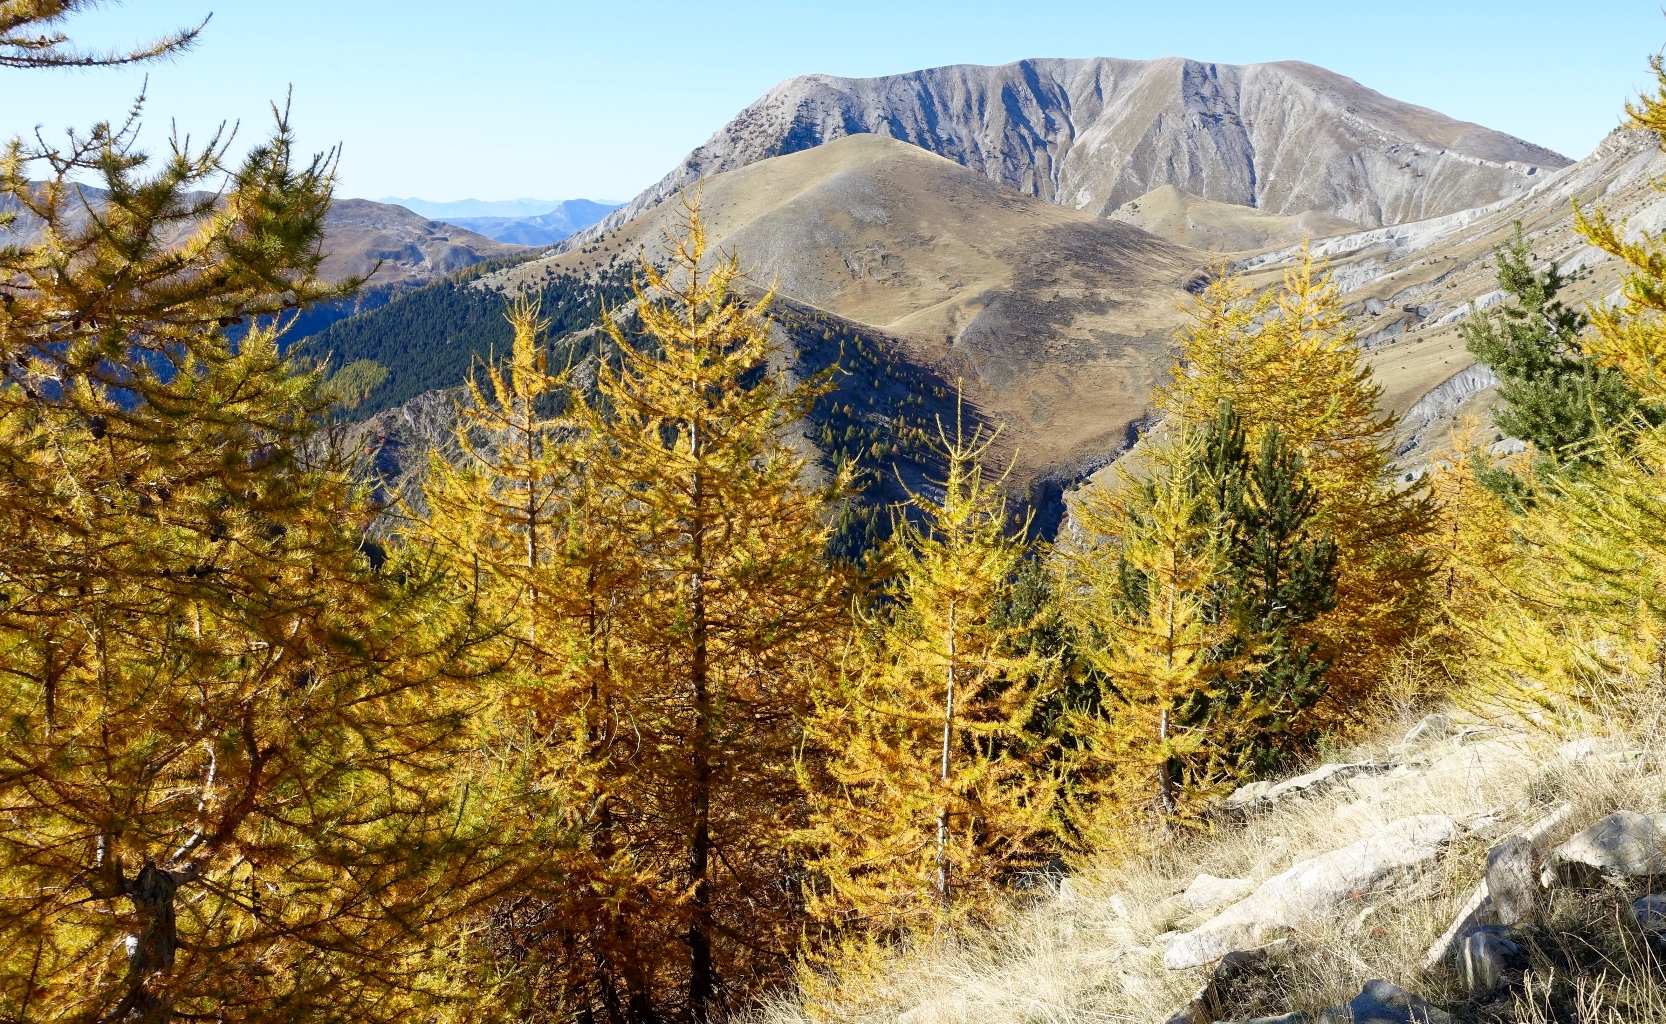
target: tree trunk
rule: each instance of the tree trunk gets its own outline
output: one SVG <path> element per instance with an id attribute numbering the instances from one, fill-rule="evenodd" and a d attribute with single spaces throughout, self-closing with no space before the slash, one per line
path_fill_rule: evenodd
<path id="1" fill-rule="evenodd" d="M 950 811 L 947 791 L 950 775 L 954 714 L 956 656 L 956 610 L 951 606 L 949 616 L 949 643 L 944 724 L 941 754 L 940 781 L 945 791 L 938 818 L 937 841 L 937 886 L 939 899 L 944 908 L 949 905 L 951 897 L 947 844 Z"/>
<path id="2" fill-rule="evenodd" d="M 178 944 L 174 900 L 181 879 L 178 874 L 160 869 L 148 859 L 136 878 L 121 880 L 122 893 L 133 903 L 138 930 L 127 937 L 128 967 L 126 993 L 106 1019 L 132 1021 L 142 1024 L 164 1024 L 172 1017 L 170 1004 L 151 993 L 148 982 L 157 974 L 174 967 Z"/>
<path id="3" fill-rule="evenodd" d="M 1173 815 L 1178 807 L 1167 755 L 1168 748 L 1169 710 L 1165 707 L 1161 712 L 1159 728 L 1159 748 L 1162 755 L 1157 768 L 1160 807 L 1165 815 Z"/>
<path id="4" fill-rule="evenodd" d="M 708 630 L 703 587 L 704 551 L 704 515 L 701 473 L 696 468 L 692 490 L 693 520 L 691 557 L 694 568 L 691 583 L 691 679 L 694 707 L 692 747 L 690 873 L 692 884 L 691 911 L 687 937 L 691 958 L 688 1007 L 690 1024 L 707 1024 L 716 980 L 711 951 L 710 832 L 712 710 L 708 674 Z M 691 429 L 691 445 L 696 466 L 700 457 L 698 426 Z"/>

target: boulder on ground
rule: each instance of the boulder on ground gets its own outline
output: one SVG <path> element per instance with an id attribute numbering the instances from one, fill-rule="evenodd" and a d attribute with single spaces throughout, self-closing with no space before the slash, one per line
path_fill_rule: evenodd
<path id="1" fill-rule="evenodd" d="M 1451 1024 L 1451 1016 L 1414 995 L 1384 981 L 1372 980 L 1366 983 L 1361 993 L 1346 1005 L 1326 1009 L 1314 1023 L 1307 1014 L 1297 1013 L 1234 1022 L 1230 1024 Z"/>
<path id="2" fill-rule="evenodd" d="M 1347 847 L 1303 861 L 1262 884 L 1253 893 L 1195 929 L 1170 940 L 1162 960 L 1169 969 L 1186 969 L 1212 963 L 1232 952 L 1260 947 L 1286 930 L 1311 928 L 1339 918 L 1360 895 L 1383 891 L 1413 879 L 1432 866 L 1459 829 L 1453 819 L 1445 815 L 1421 815 L 1398 820 L 1380 832 Z"/>
<path id="3" fill-rule="evenodd" d="M 1632 906 L 1633 915 L 1639 926 L 1645 933 L 1666 935 L 1666 894 L 1651 894 L 1638 899 Z"/>
<path id="4" fill-rule="evenodd" d="M 1521 947 L 1507 937 L 1505 928 L 1494 926 L 1472 931 L 1464 938 L 1460 966 L 1460 979 L 1465 991 L 1473 997 L 1488 997 L 1502 987 L 1505 974 L 1520 956 Z"/>
<path id="5" fill-rule="evenodd" d="M 1501 877 L 1499 881 L 1506 901 L 1515 900 L 1515 906 L 1504 911 L 1505 915 L 1521 916 L 1525 904 L 1519 891 L 1520 878 L 1510 879 L 1505 872 L 1519 872 L 1525 861 L 1528 871 L 1541 851 L 1563 833 L 1573 815 L 1574 806 L 1564 802 L 1516 837 L 1488 850 L 1489 878 L 1493 875 L 1495 864 Z M 1489 920 L 1497 921 L 1500 915 L 1495 907 L 1488 880 L 1484 879 L 1467 900 L 1449 927 L 1427 952 L 1422 963 L 1424 970 L 1431 970 L 1453 958 L 1460 948 L 1463 938 Z M 1536 898 L 1532 904 L 1532 913 L 1537 911 Z"/>
<path id="6" fill-rule="evenodd" d="M 1643 877 L 1666 874 L 1666 814 L 1646 815 L 1629 811 L 1620 811 L 1606 817 L 1555 848 L 1547 858 L 1540 876 L 1541 883 L 1547 888 L 1587 880 L 1593 875 L 1617 877 Z"/>
<path id="7" fill-rule="evenodd" d="M 1450 1024 L 1451 1016 L 1414 995 L 1384 981 L 1372 980 L 1366 983 L 1360 995 L 1345 1006 L 1328 1009 L 1321 1015 L 1319 1024 Z"/>

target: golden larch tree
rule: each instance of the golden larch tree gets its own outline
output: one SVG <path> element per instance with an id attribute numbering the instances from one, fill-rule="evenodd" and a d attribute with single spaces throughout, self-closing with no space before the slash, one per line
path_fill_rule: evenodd
<path id="1" fill-rule="evenodd" d="M 1073 748 L 1068 813 L 1071 827 L 1088 850 L 1124 845 L 1150 835 L 1153 817 L 1161 834 L 1170 819 L 1189 813 L 1231 775 L 1222 768 L 1223 739 L 1185 721 L 1186 706 L 1211 700 L 1248 665 L 1245 652 L 1223 657 L 1234 627 L 1221 613 L 1221 593 L 1228 581 L 1227 523 L 1202 472 L 1203 430 L 1193 427 L 1159 440 L 1149 438 L 1147 464 L 1137 473 L 1120 466 L 1115 483 L 1091 487 L 1071 510 L 1080 540 L 1063 551 L 1065 615 L 1082 631 L 1083 653 L 1101 680 L 1098 708 L 1068 708 L 1064 731 L 1078 740 Z"/>
<path id="2" fill-rule="evenodd" d="M 519 827 L 492 820 L 506 793 L 484 775 L 468 719 L 480 695 L 456 665 L 477 637 L 467 615 L 440 602 L 434 569 L 418 557 L 386 564 L 363 530 L 377 512 L 323 425 L 329 404 L 317 377 L 286 356 L 266 318 L 345 292 L 317 276 L 334 172 L 328 156 L 300 160 L 282 115 L 273 137 L 228 171 L 224 138 L 204 150 L 177 149 L 156 167 L 132 145 L 138 121 L 72 136 L 66 147 L 8 145 L 0 170 L 7 222 L 25 229 L 0 260 L 0 704 L 7 709 L 0 782 L 0 1015 L 14 1021 L 393 1020 L 436 1009 L 453 991 L 435 952 L 470 909 L 517 880 Z M 99 63 L 55 34 L 59 20 L 87 3 L 0 3 L 0 64 Z"/>
<path id="3" fill-rule="evenodd" d="M 537 303 L 520 296 L 510 304 L 513 344 L 506 360 L 484 366 L 468 380 L 450 457 L 432 451 L 419 506 L 408 511 L 403 543 L 432 552 L 447 566 L 453 601 L 472 609 L 487 637 L 472 651 L 471 663 L 490 699 L 477 720 L 484 745 L 514 753 L 500 764 L 526 774 L 526 785 L 561 796 L 549 810 L 561 814 L 554 845 L 537 852 L 537 871 L 487 913 L 490 926 L 478 932 L 477 959 L 514 980 L 500 988 L 504 1012 L 543 1010 L 554 1004 L 629 1011 L 640 1018 L 649 985 L 630 928 L 643 909 L 631 897 L 640 890 L 635 867 L 612 829 L 612 801 L 621 783 L 618 742 L 631 714 L 610 674 L 613 608 L 631 562 L 614 557 L 617 511 L 593 471 L 591 428 L 568 414 L 570 373 L 552 373 Z"/>
<path id="4" fill-rule="evenodd" d="M 937 925 L 977 911 L 1018 872 L 1043 861 L 1052 810 L 1052 788 L 1031 727 L 1044 673 L 1035 656 L 1016 651 L 1017 629 L 1000 618 L 1027 546 L 1012 534 L 999 482 L 984 479 L 982 463 L 994 437 L 957 430 L 952 438 L 939 430 L 946 471 L 941 497 L 914 494 L 884 552 L 889 579 L 882 602 L 863 616 L 861 639 L 846 658 L 843 686 L 821 693 L 809 730 L 816 755 L 803 768 L 811 798 L 811 824 L 801 837 L 816 879 L 809 892 L 811 914 L 836 932 L 883 938 Z"/>
<path id="5" fill-rule="evenodd" d="M 607 328 L 618 358 L 602 365 L 593 397 L 581 397 L 576 412 L 593 434 L 595 471 L 619 500 L 617 559 L 630 563 L 629 584 L 615 594 L 613 676 L 631 709 L 632 751 L 628 772 L 612 801 L 613 827 L 649 882 L 638 955 L 666 969 L 651 1000 L 663 1013 L 675 1010 L 701 1024 L 790 969 L 795 950 L 798 895 L 785 859 L 798 801 L 794 765 L 803 710 L 848 626 L 844 578 L 825 558 L 835 498 L 847 482 L 840 476 L 824 489 L 804 483 L 804 464 L 788 437 L 829 383 L 823 378 L 796 384 L 768 368 L 772 345 L 769 295 L 743 302 L 739 256 L 712 257 L 697 202 L 689 201 L 663 269 L 646 264 L 634 311 L 641 330 L 634 335 L 613 318 Z"/>
<path id="6" fill-rule="evenodd" d="M 1321 497 L 1313 528 L 1331 535 L 1337 548 L 1336 607 L 1304 628 L 1303 636 L 1318 642 L 1320 656 L 1332 662 L 1326 706 L 1334 721 L 1352 722 L 1402 645 L 1418 633 L 1426 608 L 1433 562 L 1422 541 L 1433 526 L 1433 506 L 1423 492 L 1396 487 L 1391 442 L 1396 419 L 1381 410 L 1381 394 L 1345 320 L 1340 294 L 1319 261 L 1306 251 L 1279 286 L 1257 295 L 1242 279 L 1224 275 L 1211 282 L 1189 311 L 1190 323 L 1181 333 L 1172 380 L 1157 390 L 1155 404 L 1181 426 L 1207 423 L 1225 402 L 1239 415 L 1253 447 L 1274 427 L 1304 460 L 1306 474 Z"/>

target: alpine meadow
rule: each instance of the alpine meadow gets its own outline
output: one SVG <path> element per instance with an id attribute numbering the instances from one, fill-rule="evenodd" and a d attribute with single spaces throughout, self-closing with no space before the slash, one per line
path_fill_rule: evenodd
<path id="1" fill-rule="evenodd" d="M 854 79 L 811 73 L 779 83 L 633 200 L 354 200 L 352 149 L 305 150 L 306 104 L 282 99 L 252 145 L 247 125 L 194 140 L 141 97 L 122 118 L 11 139 L 0 168 L 0 1024 L 1666 1024 L 1666 61 L 1639 55 L 1653 82 L 1584 160 L 1392 98 L 1312 64 L 1054 57 Z M 0 88 L 16 108 L 134 65 L 164 83 L 217 46 L 213 19 L 125 48 L 91 44 L 127 22 L 98 0 L 0 0 Z"/>

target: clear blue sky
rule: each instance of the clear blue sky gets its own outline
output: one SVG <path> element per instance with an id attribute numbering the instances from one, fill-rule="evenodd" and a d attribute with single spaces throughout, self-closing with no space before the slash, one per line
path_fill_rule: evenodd
<path id="1" fill-rule="evenodd" d="M 96 11 L 71 25 L 90 42 L 116 44 L 214 14 L 198 48 L 173 62 L 138 71 L 25 72 L 0 69 L 0 135 L 81 125 L 122 112 L 149 73 L 149 140 L 163 142 L 169 118 L 199 135 L 222 119 L 242 120 L 245 142 L 263 128 L 267 103 L 293 84 L 295 121 L 313 147 L 343 143 L 342 195 L 413 195 L 434 200 L 512 197 L 626 199 L 652 182 L 739 110 L 781 79 L 808 72 L 869 76 L 953 63 L 1001 63 L 1033 56 L 1189 57 L 1228 64 L 1297 59 L 1328 67 L 1386 94 L 1514 134 L 1579 158 L 1616 125 L 1623 100 L 1648 81 L 1646 58 L 1666 41 L 1666 19 L 1657 0 L 1422 0 L 1311 2 L 1244 0 L 1012 0 L 783 2 L 618 0 L 486 0 L 443 4 L 426 0 L 133 0 Z"/>

